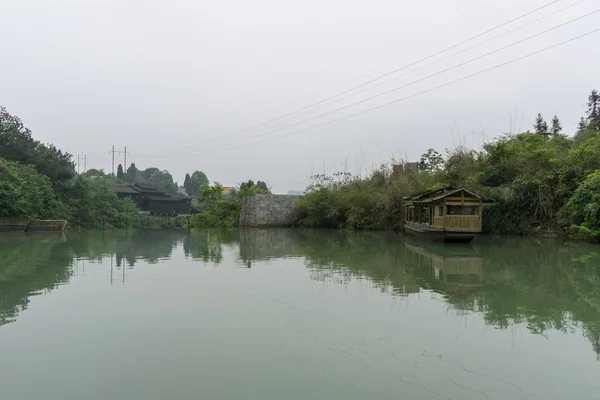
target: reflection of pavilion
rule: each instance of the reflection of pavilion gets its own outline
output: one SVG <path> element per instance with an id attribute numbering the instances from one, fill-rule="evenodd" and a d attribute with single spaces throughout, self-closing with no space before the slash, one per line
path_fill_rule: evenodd
<path id="1" fill-rule="evenodd" d="M 413 244 L 405 241 L 404 243 L 406 258 L 407 262 L 417 270 L 422 272 L 427 271 L 427 278 L 435 287 L 447 292 L 457 292 L 473 290 L 480 288 L 483 282 L 483 259 L 470 245 L 460 246 L 445 246 L 442 244 L 433 244 L 426 247 Z"/>

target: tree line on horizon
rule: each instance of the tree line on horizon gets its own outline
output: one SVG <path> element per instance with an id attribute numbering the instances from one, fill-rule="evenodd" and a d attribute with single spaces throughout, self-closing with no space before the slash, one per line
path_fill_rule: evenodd
<path id="1" fill-rule="evenodd" d="M 8 217 L 42 219 L 66 219 L 71 225 L 94 228 L 102 226 L 119 228 L 145 226 L 134 203 L 128 199 L 120 199 L 109 188 L 114 185 L 145 184 L 170 194 L 177 192 L 179 188 L 169 171 L 153 167 L 139 170 L 133 162 L 124 172 L 122 164 L 118 166 L 116 174 L 106 173 L 101 169 L 92 168 L 80 174 L 77 173 L 72 155 L 59 149 L 52 145 L 43 143 L 34 139 L 30 131 L 19 118 L 9 114 L 5 107 L 0 107 L 0 217 Z M 211 186 L 205 172 L 195 171 L 186 175 L 183 186 L 187 194 L 194 197 L 193 201 L 201 211 L 206 211 L 201 199 L 210 197 L 215 198 L 214 188 L 224 189 L 217 182 Z M 230 191 L 229 199 L 237 202 L 233 208 L 239 211 L 239 204 L 243 195 L 255 193 L 268 193 L 269 189 L 264 181 L 255 182 L 248 180 Z M 206 197 L 209 191 L 213 191 L 213 195 Z M 211 210 L 213 217 L 218 214 Z M 221 199 L 226 200 L 221 192 Z"/>

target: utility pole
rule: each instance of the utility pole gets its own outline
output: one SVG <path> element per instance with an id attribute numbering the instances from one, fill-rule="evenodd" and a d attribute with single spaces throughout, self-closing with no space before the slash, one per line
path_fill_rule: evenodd
<path id="1" fill-rule="evenodd" d="M 124 151 L 116 151 L 114 148 L 114 146 L 112 146 L 112 149 L 110 153 L 112 154 L 112 171 L 113 177 L 115 174 L 114 169 L 115 157 L 115 153 L 122 154 L 124 154 L 124 159 L 125 165 L 123 165 L 124 173 L 127 169 L 127 165 L 126 167 L 127 159 L 127 154 L 129 154 L 127 151 L 127 147 L 124 148 Z"/>
<path id="2" fill-rule="evenodd" d="M 77 158 L 77 174 L 79 174 L 80 170 L 80 156 L 78 153 Z"/>
<path id="3" fill-rule="evenodd" d="M 87 155 L 84 155 L 84 174 L 87 170 Z"/>
<path id="4" fill-rule="evenodd" d="M 129 154 L 126 147 L 125 146 L 124 151 L 115 151 L 113 145 L 113 174 L 114 172 L 114 153 L 123 154 L 124 154 L 124 159 L 125 165 L 123 165 L 124 173 L 127 169 L 126 163 L 127 161 L 127 154 Z"/>

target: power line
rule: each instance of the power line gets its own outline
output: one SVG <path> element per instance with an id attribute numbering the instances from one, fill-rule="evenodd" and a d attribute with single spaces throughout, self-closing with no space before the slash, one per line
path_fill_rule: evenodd
<path id="1" fill-rule="evenodd" d="M 405 69 L 432 58 L 447 51 L 478 38 L 528 16 L 536 12 L 546 8 L 560 1 L 561 0 L 553 0 L 553 1 L 499 25 L 460 42 L 421 59 L 394 70 L 334 95 L 291 112 L 267 121 L 262 122 L 245 129 L 226 135 L 191 145 L 171 150 L 161 151 L 147 154 L 147 156 L 167 153 L 199 146 L 219 140 L 237 135 L 288 117 L 311 108 L 365 86 L 401 71 Z"/>
<path id="2" fill-rule="evenodd" d="M 529 26 L 542 20 L 550 17 L 580 4 L 588 0 L 581 0 L 577 2 L 532 21 L 510 30 L 502 33 L 477 44 L 466 48 L 450 55 L 427 64 L 407 72 L 407 73 L 401 75 L 379 83 L 370 87 L 348 95 L 328 103 L 328 105 L 331 105 L 346 99 L 371 90 L 375 88 L 388 83 L 397 79 L 414 73 L 443 61 L 447 60 L 461 54 L 506 35 L 512 33 Z"/>
<path id="3" fill-rule="evenodd" d="M 330 121 L 313 126 L 301 129 L 271 138 L 267 138 L 258 142 L 248 143 L 237 147 L 239 148 L 285 137 L 324 126 L 344 120 L 395 104 L 451 85 L 480 75 L 531 57 L 544 52 L 594 34 L 600 32 L 600 28 L 556 44 L 497 65 L 477 72 L 434 87 L 405 97 L 395 100 L 358 112 Z M 232 149 L 230 147 L 226 149 L 203 153 L 199 153 L 195 155 L 210 154 Z"/>
<path id="4" fill-rule="evenodd" d="M 422 78 L 369 97 L 346 106 L 341 107 L 300 121 L 277 129 L 272 130 L 256 135 L 241 139 L 233 143 L 248 140 L 278 132 L 292 127 L 300 125 L 305 123 L 355 106 L 396 91 L 437 76 L 449 71 L 471 63 L 514 46 L 560 28 L 596 13 L 600 12 L 600 8 L 596 10 L 553 27 L 502 47 L 464 62 Z M 216 148 L 229 145 L 226 143 L 216 146 Z M 157 156 L 154 158 L 161 158 L 161 156 Z"/>

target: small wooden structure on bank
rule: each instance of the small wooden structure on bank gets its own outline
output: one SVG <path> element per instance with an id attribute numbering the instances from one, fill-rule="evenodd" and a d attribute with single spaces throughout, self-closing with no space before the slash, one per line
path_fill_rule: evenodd
<path id="1" fill-rule="evenodd" d="M 443 188 L 429 191 L 410 196 L 404 197 L 405 207 L 405 220 L 404 227 L 406 233 L 422 236 L 439 241 L 459 241 L 470 242 L 482 229 L 482 212 L 483 206 L 493 204 L 492 200 L 463 188 L 457 188 L 453 186 L 448 186 Z"/>
<path id="2" fill-rule="evenodd" d="M 68 221 L 62 220 L 43 220 L 11 218 L 0 218 L 0 232 L 63 232 Z"/>

